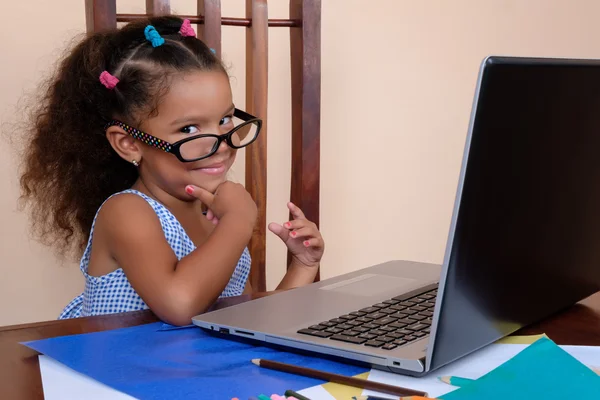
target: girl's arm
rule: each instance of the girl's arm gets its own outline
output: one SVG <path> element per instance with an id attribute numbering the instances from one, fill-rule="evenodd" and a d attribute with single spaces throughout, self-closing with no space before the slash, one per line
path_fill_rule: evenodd
<path id="1" fill-rule="evenodd" d="M 226 183 L 220 186 L 215 196 L 215 204 L 211 209 L 219 214 L 219 223 L 203 245 L 178 261 L 166 240 L 159 221 L 154 212 L 147 202 L 138 196 L 126 194 L 116 196 L 107 201 L 99 214 L 97 224 L 102 225 L 111 255 L 124 271 L 132 286 L 145 302 L 159 318 L 171 324 L 182 325 L 189 324 L 192 317 L 203 312 L 214 303 L 227 284 L 251 236 L 256 217 L 256 207 L 248 193 L 240 184 Z"/>

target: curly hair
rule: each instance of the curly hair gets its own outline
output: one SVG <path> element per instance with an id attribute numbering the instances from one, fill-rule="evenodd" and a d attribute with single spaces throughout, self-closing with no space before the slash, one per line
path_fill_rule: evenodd
<path id="1" fill-rule="evenodd" d="M 103 202 L 111 195 L 132 186 L 138 178 L 137 169 L 114 151 L 105 135 L 104 126 L 110 119 L 117 117 L 127 123 L 137 125 L 145 118 L 156 114 L 160 99 L 168 91 L 170 79 L 176 74 L 193 70 L 220 71 L 227 73 L 222 63 L 201 40 L 179 34 L 183 20 L 172 16 L 163 16 L 130 23 L 120 29 L 89 34 L 62 59 L 55 74 L 40 88 L 44 93 L 36 100 L 25 138 L 26 143 L 20 180 L 21 192 L 21 209 L 29 209 L 33 234 L 44 244 L 55 247 L 60 255 L 79 253 L 87 243 L 95 214 Z M 165 41 L 163 45 L 154 48 L 145 37 L 144 30 L 147 25 L 153 25 Z M 105 69 L 120 80 L 115 88 L 110 90 L 103 86 L 98 77 Z"/>

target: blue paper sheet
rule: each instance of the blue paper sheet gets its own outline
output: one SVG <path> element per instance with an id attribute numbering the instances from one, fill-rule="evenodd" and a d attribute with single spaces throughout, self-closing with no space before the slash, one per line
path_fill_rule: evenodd
<path id="1" fill-rule="evenodd" d="M 160 322 L 135 327 L 87 334 L 67 336 L 23 343 L 27 346 L 56 360 L 71 368 L 111 387 L 140 399 L 219 399 L 228 400 L 234 397 L 244 399 L 261 394 L 283 394 L 287 389 L 298 390 L 324 383 L 322 381 L 261 368 L 252 364 L 251 359 L 258 358 L 270 359 L 351 376 L 365 372 L 367 369 L 322 359 L 289 353 L 263 347 L 214 337 L 195 327 L 184 329 L 169 329 Z"/>
<path id="2" fill-rule="evenodd" d="M 548 338 L 543 337 L 538 340 L 519 353 L 514 357 L 482 377 L 467 384 L 458 389 L 440 397 L 444 400 L 519 400 L 542 399 L 547 400 L 584 399 L 595 399 L 600 398 L 600 377 L 590 369 L 558 346 Z"/>

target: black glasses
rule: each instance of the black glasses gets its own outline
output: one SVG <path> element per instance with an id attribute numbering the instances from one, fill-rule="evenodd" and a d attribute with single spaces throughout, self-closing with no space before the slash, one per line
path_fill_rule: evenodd
<path id="1" fill-rule="evenodd" d="M 130 135 L 148 145 L 162 150 L 175 155 L 181 162 L 191 162 L 201 160 L 209 157 L 215 154 L 223 141 L 227 143 L 231 148 L 237 149 L 245 147 L 249 145 L 256 140 L 260 131 L 262 124 L 262 120 L 236 108 L 234 109 L 233 120 L 234 128 L 227 133 L 222 135 L 210 134 L 200 134 L 183 139 L 174 143 L 170 143 L 139 130 L 117 120 L 112 120 L 105 125 L 105 130 L 112 126 L 119 126 Z"/>

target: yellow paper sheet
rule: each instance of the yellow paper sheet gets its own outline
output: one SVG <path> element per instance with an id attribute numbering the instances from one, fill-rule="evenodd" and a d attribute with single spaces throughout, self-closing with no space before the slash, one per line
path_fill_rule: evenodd
<path id="1" fill-rule="evenodd" d="M 336 400 L 350 400 L 354 396 L 361 396 L 363 389 L 332 383 L 327 383 L 322 385 Z M 511 336 L 506 337 L 495 342 L 501 344 L 531 344 L 540 338 L 546 336 L 544 333 L 539 335 L 533 335 Z M 368 372 L 356 376 L 356 378 L 367 379 L 370 373 Z"/>

